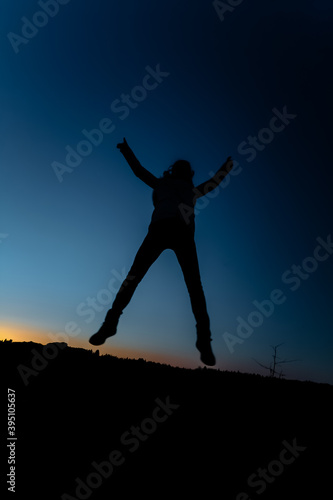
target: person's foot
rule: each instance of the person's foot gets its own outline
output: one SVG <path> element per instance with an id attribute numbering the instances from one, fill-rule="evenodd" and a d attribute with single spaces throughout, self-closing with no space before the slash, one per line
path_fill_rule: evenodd
<path id="1" fill-rule="evenodd" d="M 119 315 L 117 315 L 110 309 L 107 314 L 105 320 L 102 325 L 98 332 L 91 336 L 88 342 L 93 345 L 98 346 L 103 344 L 107 338 L 115 335 L 117 331 L 117 327 L 119 319 Z"/>
<path id="2" fill-rule="evenodd" d="M 200 358 L 203 363 L 208 366 L 213 366 L 216 364 L 216 360 L 211 347 L 211 340 L 209 337 L 205 339 L 198 338 L 197 342 L 196 343 L 196 347 L 199 351 L 201 355 Z"/>

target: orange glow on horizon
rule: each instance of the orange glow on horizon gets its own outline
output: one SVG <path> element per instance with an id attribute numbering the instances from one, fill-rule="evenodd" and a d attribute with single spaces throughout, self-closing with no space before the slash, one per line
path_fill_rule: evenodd
<path id="1" fill-rule="evenodd" d="M 109 345 L 107 344 L 97 347 L 90 345 L 87 339 L 76 337 L 61 338 L 57 339 L 57 334 L 53 332 L 44 330 L 36 327 L 29 327 L 24 325 L 6 324 L 0 324 L 0 340 L 10 339 L 14 342 L 35 342 L 45 345 L 51 342 L 64 341 L 71 347 L 83 348 L 83 349 L 96 351 L 98 349 L 101 355 L 106 354 L 112 355 L 121 358 L 137 359 L 142 358 L 148 361 L 153 361 L 159 363 L 189 368 L 197 368 L 200 363 L 195 363 L 189 359 L 185 360 L 180 356 L 172 356 L 160 352 L 156 352 Z"/>
<path id="2" fill-rule="evenodd" d="M 88 341 L 88 337 L 71 337 L 63 333 L 57 336 L 57 332 L 35 327 L 27 326 L 22 324 L 6 323 L 0 324 L 0 339 L 14 340 L 12 342 L 36 342 L 44 345 L 54 342 L 65 342 L 71 347 L 81 348 L 95 352 L 99 349 L 100 355 L 108 354 L 119 358 L 140 359 L 182 368 L 194 369 L 205 366 L 199 361 L 199 353 L 195 350 L 187 356 L 165 352 L 149 350 L 149 348 L 131 347 L 116 345 L 110 341 L 101 346 L 92 346 Z M 242 372 L 253 373 L 258 373 L 250 363 L 236 367 L 224 359 L 218 359 L 217 365 L 211 369 L 235 371 L 239 370 Z"/>
<path id="3" fill-rule="evenodd" d="M 5 324 L 0 324 L 0 340 L 8 339 L 7 340 L 13 339 L 13 342 L 27 342 L 32 341 L 38 343 L 44 343 L 47 336 L 45 332 L 36 328 L 29 327 L 21 325 Z"/>

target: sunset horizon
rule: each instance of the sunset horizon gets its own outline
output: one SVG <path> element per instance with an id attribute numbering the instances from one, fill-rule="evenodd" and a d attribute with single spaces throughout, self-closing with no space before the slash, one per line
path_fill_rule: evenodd
<path id="1" fill-rule="evenodd" d="M 51 343 L 64 342 L 70 347 L 84 349 L 88 351 L 97 352 L 101 355 L 109 355 L 124 359 L 143 359 L 147 361 L 164 364 L 180 368 L 193 369 L 203 368 L 204 366 L 199 360 L 194 349 L 186 356 L 177 355 L 177 346 L 170 348 L 168 352 L 157 351 L 155 352 L 140 345 L 139 338 L 135 349 L 129 346 L 122 346 L 121 342 L 115 342 L 115 338 L 107 340 L 105 344 L 101 346 L 93 346 L 89 344 L 88 339 L 79 336 L 73 337 L 64 332 L 45 330 L 35 327 L 27 327 L 21 324 L 13 324 L 9 323 L 0 325 L 0 341 L 24 342 L 28 343 L 30 342 L 45 345 Z M 272 351 L 267 351 L 267 358 L 262 360 L 268 368 L 259 367 L 259 360 L 254 360 L 250 363 L 231 363 L 225 354 L 225 359 L 218 358 L 216 366 L 209 369 L 224 371 L 228 371 L 269 376 L 268 366 L 271 362 L 272 355 Z M 307 375 L 309 371 L 303 363 L 300 367 L 295 359 L 295 367 L 285 368 L 282 377 L 289 380 L 312 381 L 318 383 L 327 383 L 333 385 L 333 379 L 323 373 L 321 377 L 314 373 L 312 376 Z M 116 336 L 121 338 L 122 332 Z"/>

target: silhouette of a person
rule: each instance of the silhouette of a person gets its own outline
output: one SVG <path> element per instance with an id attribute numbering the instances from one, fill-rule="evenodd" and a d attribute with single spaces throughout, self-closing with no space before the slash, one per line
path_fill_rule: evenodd
<path id="1" fill-rule="evenodd" d="M 194 206 L 198 198 L 215 189 L 218 185 L 230 171 L 233 164 L 230 156 L 212 178 L 194 188 L 192 180 L 194 173 L 189 162 L 182 160 L 176 161 L 159 179 L 143 167 L 138 160 L 124 138 L 123 142 L 117 145 L 123 155 L 136 176 L 153 189 L 153 199 L 154 209 L 148 233 L 137 253 L 132 266 L 126 278 L 122 284 L 114 300 L 112 307 L 107 313 L 105 320 L 98 332 L 93 335 L 89 341 L 92 345 L 102 345 L 107 338 L 116 334 L 117 326 L 120 316 L 132 297 L 137 286 L 153 263 L 165 249 L 172 249 L 175 253 L 182 270 L 185 282 L 189 293 L 192 309 L 196 322 L 197 335 L 196 346 L 201 354 L 200 358 L 203 363 L 209 366 L 214 366 L 216 362 L 211 347 L 210 319 L 207 312 L 206 303 L 201 281 L 194 237 Z"/>

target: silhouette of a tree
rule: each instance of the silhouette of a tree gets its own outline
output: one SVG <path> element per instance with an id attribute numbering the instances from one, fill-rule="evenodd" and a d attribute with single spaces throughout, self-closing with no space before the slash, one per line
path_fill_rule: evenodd
<path id="1" fill-rule="evenodd" d="M 273 354 L 272 355 L 273 359 L 269 366 L 263 364 L 258 362 L 258 361 L 253 358 L 256 362 L 258 364 L 262 367 L 268 370 L 269 370 L 270 376 L 270 377 L 274 377 L 278 376 L 278 378 L 281 378 L 285 376 L 285 375 L 282 370 L 282 367 L 279 372 L 280 365 L 297 361 L 297 359 L 288 360 L 282 359 L 277 355 L 277 351 L 280 346 L 284 344 L 285 343 L 280 343 L 280 344 L 273 346 L 271 346 L 273 350 Z"/>

